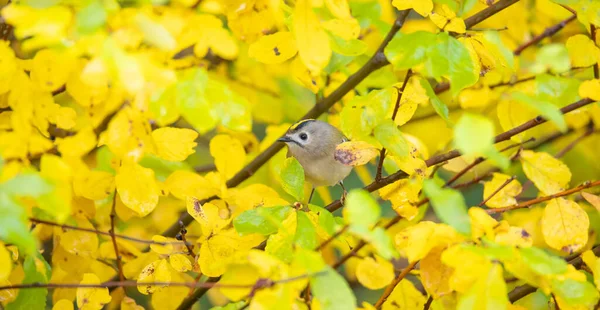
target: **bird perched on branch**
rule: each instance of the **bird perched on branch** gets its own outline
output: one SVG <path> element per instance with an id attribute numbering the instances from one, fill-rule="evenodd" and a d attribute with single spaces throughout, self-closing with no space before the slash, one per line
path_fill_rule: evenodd
<path id="1" fill-rule="evenodd" d="M 288 147 L 288 152 L 287 156 L 294 156 L 302 166 L 305 173 L 305 178 L 313 187 L 308 201 L 310 202 L 316 186 L 333 186 L 339 183 L 344 192 L 342 198 L 342 202 L 346 196 L 346 191 L 343 185 L 343 180 L 350 174 L 352 167 L 341 163 L 334 158 L 334 154 L 337 146 L 342 143 L 349 140 L 338 129 L 326 122 L 312 119 L 307 119 L 298 122 L 290 127 L 286 134 L 276 141 L 285 142 Z"/>

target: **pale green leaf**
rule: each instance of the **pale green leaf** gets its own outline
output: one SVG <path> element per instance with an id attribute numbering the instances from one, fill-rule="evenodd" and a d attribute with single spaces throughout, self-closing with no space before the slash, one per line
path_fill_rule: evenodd
<path id="1" fill-rule="evenodd" d="M 424 180 L 423 189 L 424 193 L 430 200 L 436 214 L 444 223 L 448 224 L 461 233 L 465 235 L 471 235 L 471 230 L 470 219 L 468 214 L 466 205 L 463 197 L 461 193 L 453 189 L 446 188 L 442 188 L 432 179 Z"/>
<path id="2" fill-rule="evenodd" d="M 297 201 L 302 201 L 304 196 L 304 184 L 305 178 L 303 169 L 299 162 L 293 157 L 290 157 L 285 160 L 282 168 L 280 173 L 280 177 L 283 189 L 289 194 L 293 196 Z"/>

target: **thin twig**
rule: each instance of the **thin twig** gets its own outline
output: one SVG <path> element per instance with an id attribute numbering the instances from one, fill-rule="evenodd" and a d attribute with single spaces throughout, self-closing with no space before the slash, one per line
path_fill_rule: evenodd
<path id="1" fill-rule="evenodd" d="M 492 198 L 500 191 L 510 183 L 517 178 L 515 177 L 517 176 L 513 176 L 508 179 L 502 184 L 492 193 L 485 199 L 477 205 L 480 207 L 484 205 L 486 203 Z"/>
<path id="2" fill-rule="evenodd" d="M 391 120 L 395 121 L 400 105 L 401 99 L 408 82 L 412 74 L 412 70 L 410 68 L 407 72 L 402 85 L 400 89 L 396 88 L 397 92 L 397 96 Z M 386 155 L 386 149 L 385 147 L 380 150 L 380 158 L 377 167 L 375 179 L 376 181 L 381 180 L 384 160 Z"/>
<path id="3" fill-rule="evenodd" d="M 457 173 L 445 183 L 444 187 L 447 187 L 451 185 L 458 179 L 476 166 L 481 163 L 486 159 L 482 157 L 478 157 L 470 164 L 465 167 L 460 171 Z"/>
<path id="4" fill-rule="evenodd" d="M 513 53 L 517 56 L 521 54 L 524 50 L 538 43 L 545 38 L 549 37 L 553 35 L 565 27 L 569 23 L 577 19 L 575 14 L 571 16 L 555 25 L 551 26 L 547 28 L 540 34 L 534 37 L 528 41 L 524 43 L 515 49 Z"/>
<path id="5" fill-rule="evenodd" d="M 326 246 L 331 242 L 341 235 L 349 229 L 349 227 L 350 226 L 346 225 L 339 230 L 323 242 L 314 250 L 317 251 L 318 251 L 322 249 Z"/>
<path id="6" fill-rule="evenodd" d="M 401 273 L 387 286 L 383 294 L 382 295 L 375 304 L 374 306 L 376 309 L 380 309 L 387 299 L 391 294 L 396 286 L 400 283 L 417 264 L 420 261 L 415 261 L 411 263 L 407 266 L 407 267 L 403 269 Z"/>
<path id="7" fill-rule="evenodd" d="M 594 24 L 590 24 L 590 33 L 591 39 L 595 46 L 597 46 L 596 38 L 597 28 Z M 593 66 L 594 74 L 594 78 L 599 80 L 600 76 L 599 63 L 598 65 L 597 61 Z"/>
<path id="8" fill-rule="evenodd" d="M 423 309 L 426 310 L 428 310 L 430 307 L 432 303 L 433 299 L 434 298 L 430 295 L 425 304 Z"/>
<path id="9" fill-rule="evenodd" d="M 176 234 L 176 239 L 183 241 L 183 242 L 185 245 L 187 250 L 187 254 L 193 258 L 191 259 L 195 259 L 195 258 L 193 250 L 193 245 L 188 243 L 186 239 L 187 230 L 185 226 L 182 222 L 180 222 L 181 230 L 179 234 L 177 236 Z"/>
<path id="10" fill-rule="evenodd" d="M 111 233 L 94 229 L 79 227 L 65 224 L 61 224 L 45 220 L 38 219 L 34 218 L 29 218 L 29 221 L 36 224 L 40 224 L 52 226 L 59 227 L 65 230 L 74 230 L 93 233 L 100 235 L 111 236 Z M 164 245 L 173 244 L 181 244 L 181 241 L 159 242 L 157 241 L 140 239 L 119 234 L 114 234 L 115 237 L 135 242 L 139 243 L 148 244 Z"/>
<path id="11" fill-rule="evenodd" d="M 145 286 L 149 285 L 162 286 L 181 286 L 193 288 L 253 288 L 257 286 L 257 284 L 229 284 L 209 283 L 205 282 L 201 283 L 191 282 L 140 282 L 128 280 L 126 281 L 112 281 L 96 284 L 68 283 L 36 283 L 20 284 L 0 286 L 0 291 L 11 289 L 24 289 L 47 288 L 99 288 L 122 287 Z M 324 274 L 324 271 L 311 274 L 306 274 L 279 280 L 269 280 L 272 284 L 268 287 L 278 284 L 283 284 L 307 278 Z M 266 284 L 265 287 L 260 288 L 266 288 Z"/>
<path id="12" fill-rule="evenodd" d="M 561 158 L 568 152 L 572 149 L 579 143 L 594 132 L 594 128 L 593 126 L 588 126 L 588 129 L 582 134 L 566 146 L 561 150 L 555 154 L 555 158 L 559 159 Z M 590 123 L 590 125 L 594 124 Z"/>
<path id="13" fill-rule="evenodd" d="M 115 190 L 112 203 L 110 216 L 110 220 L 111 228 L 109 231 L 111 238 L 115 254 L 117 267 L 118 271 L 118 275 L 121 282 L 125 281 L 125 277 L 123 273 L 122 258 L 119 251 L 115 234 L 115 227 L 116 209 L 117 191 Z"/>
<path id="14" fill-rule="evenodd" d="M 600 186 L 600 180 L 597 181 L 591 182 L 588 181 L 574 188 L 563 191 L 552 195 L 541 197 L 524 202 L 508 207 L 491 209 L 487 210 L 487 214 L 496 214 L 518 209 L 526 208 L 533 205 L 556 198 L 566 196 L 580 191 L 591 187 Z"/>

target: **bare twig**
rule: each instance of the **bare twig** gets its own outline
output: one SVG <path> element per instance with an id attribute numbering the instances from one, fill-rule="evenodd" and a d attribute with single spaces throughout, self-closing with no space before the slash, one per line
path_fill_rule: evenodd
<path id="1" fill-rule="evenodd" d="M 580 191 L 591 187 L 600 186 L 600 180 L 592 182 L 588 181 L 574 188 L 563 191 L 552 195 L 541 197 L 524 202 L 508 207 L 491 209 L 487 210 L 488 214 L 492 214 L 501 213 L 508 211 L 525 208 L 546 201 L 556 198 L 566 196 Z"/>
<path id="2" fill-rule="evenodd" d="M 540 34 L 534 37 L 521 45 L 514 50 L 514 55 L 520 55 L 525 49 L 538 43 L 545 38 L 549 37 L 553 35 L 565 27 L 569 23 L 577 19 L 575 14 L 562 21 L 557 24 L 547 28 Z"/>
<path id="3" fill-rule="evenodd" d="M 402 271 L 386 288 L 383 294 L 382 295 L 375 304 L 374 306 L 376 309 L 380 309 L 387 299 L 391 294 L 396 286 L 401 282 L 416 265 L 419 261 L 415 261 L 411 263 L 405 268 Z"/>
<path id="4" fill-rule="evenodd" d="M 181 229 L 180 233 L 176 235 L 176 239 L 183 241 L 186 247 L 188 255 L 195 259 L 194 253 L 193 250 L 193 245 L 187 242 L 186 238 L 187 230 L 185 226 L 181 221 L 180 223 Z"/>
<path id="5" fill-rule="evenodd" d="M 125 281 L 125 277 L 123 273 L 122 258 L 119 251 L 115 234 L 116 203 L 118 192 L 115 190 L 112 203 L 110 217 L 111 228 L 109 231 L 111 238 L 115 254 L 117 267 L 118 271 L 118 275 L 121 282 Z"/>
<path id="6" fill-rule="evenodd" d="M 400 89 L 396 88 L 397 92 L 397 96 L 391 120 L 395 121 L 400 105 L 401 99 L 408 82 L 412 74 L 412 70 L 410 68 L 407 72 L 402 85 Z M 380 150 L 380 157 L 377 168 L 376 172 L 375 181 L 381 180 L 382 174 L 383 165 L 386 154 L 386 150 L 385 147 Z"/>
<path id="7" fill-rule="evenodd" d="M 349 229 L 349 227 L 350 226 L 346 225 L 339 230 L 331 236 L 326 240 L 321 243 L 315 250 L 316 251 L 318 251 L 322 249 L 326 246 L 331 242 L 341 235 Z"/>
<path id="8" fill-rule="evenodd" d="M 36 224 L 40 224 L 52 226 L 59 227 L 65 230 L 74 230 L 87 232 L 94 233 L 99 235 L 112 236 L 110 232 L 107 232 L 94 229 L 79 227 L 65 224 L 61 224 L 49 221 L 33 218 L 29 218 L 29 221 Z M 114 234 L 115 237 L 139 243 L 148 244 L 164 245 L 173 244 L 181 244 L 181 241 L 163 242 L 159 242 L 157 241 L 140 239 L 124 235 L 118 234 Z"/>
<path id="9" fill-rule="evenodd" d="M 481 202 L 477 205 L 480 207 L 484 205 L 486 203 L 492 198 L 500 191 L 510 183 L 517 178 L 515 177 L 517 176 L 513 176 L 508 179 L 502 184 L 492 193 L 486 198 Z"/>
<path id="10" fill-rule="evenodd" d="M 596 47 L 597 45 L 596 38 L 597 28 L 594 24 L 590 24 L 590 35 L 593 42 Z M 600 72 L 598 63 L 596 62 L 593 66 L 594 73 L 594 77 L 595 79 L 599 79 L 600 77 Z"/>

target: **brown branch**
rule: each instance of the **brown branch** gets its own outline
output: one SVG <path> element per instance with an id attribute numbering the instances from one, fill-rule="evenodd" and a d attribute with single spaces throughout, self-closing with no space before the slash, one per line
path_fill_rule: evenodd
<path id="1" fill-rule="evenodd" d="M 386 288 L 383 294 L 378 300 L 375 304 L 374 307 L 377 309 L 381 309 L 382 306 L 387 299 L 391 294 L 396 286 L 401 282 L 416 265 L 419 261 L 415 261 L 411 263 L 405 268 L 402 271 Z"/>
<path id="2" fill-rule="evenodd" d="M 517 176 L 513 176 L 508 179 L 502 184 L 492 193 L 485 199 L 477 205 L 480 207 L 484 205 L 486 203 L 492 198 L 500 191 L 510 183 L 517 178 L 515 177 Z"/>
<path id="3" fill-rule="evenodd" d="M 410 68 L 407 72 L 402 85 L 400 89 L 396 88 L 397 92 L 397 96 L 391 120 L 395 121 L 400 105 L 401 100 L 403 93 L 412 74 L 412 70 Z M 386 149 L 387 148 L 383 147 L 380 152 L 380 158 L 377 167 L 375 179 L 376 181 L 381 180 L 382 174 L 383 165 L 386 154 Z"/>
<path id="4" fill-rule="evenodd" d="M 186 247 L 188 255 L 189 255 L 193 258 L 191 259 L 195 259 L 195 256 L 193 250 L 193 245 L 187 242 L 186 238 L 187 230 L 183 222 L 180 222 L 181 230 L 179 231 L 181 232 L 176 235 L 176 239 L 179 240 L 183 241 Z"/>
<path id="5" fill-rule="evenodd" d="M 524 297 L 537 290 L 537 288 L 527 284 L 514 288 L 508 295 L 510 302 L 513 303 Z M 576 268 L 581 268 L 579 267 L 583 265 L 583 261 L 581 257 L 582 252 L 574 257 L 567 260 L 568 264 L 572 265 Z M 600 245 L 595 245 L 592 249 L 592 251 L 596 256 L 600 256 Z"/>
<path id="6" fill-rule="evenodd" d="M 115 190 L 114 192 L 111 210 L 110 216 L 110 220 L 111 228 L 109 232 L 112 242 L 115 254 L 117 267 L 118 271 L 118 275 L 121 282 L 125 281 L 125 277 L 123 273 L 122 258 L 119 251 L 115 234 L 115 227 L 116 209 L 117 191 Z"/>
<path id="7" fill-rule="evenodd" d="M 563 191 L 552 195 L 541 197 L 524 202 L 508 207 L 491 209 L 487 210 L 487 214 L 495 214 L 518 209 L 526 208 L 533 205 L 556 198 L 566 196 L 580 191 L 591 187 L 600 186 L 600 180 L 592 182 L 588 181 L 574 188 Z"/>
<path id="8" fill-rule="evenodd" d="M 433 297 L 430 295 L 425 304 L 423 309 L 426 310 L 430 309 L 431 305 L 433 301 Z"/>
<path id="9" fill-rule="evenodd" d="M 349 229 L 349 227 L 350 226 L 346 225 L 339 230 L 323 242 L 314 250 L 317 251 L 318 251 L 322 249 L 326 246 L 331 242 L 341 235 Z"/>
<path id="10" fill-rule="evenodd" d="M 590 24 L 590 35 L 593 42 L 595 46 L 597 46 L 596 37 L 597 29 L 595 25 L 594 24 Z M 599 65 L 597 62 L 593 65 L 594 77 L 595 79 L 599 79 L 600 78 L 600 74 Z"/>
<path id="11" fill-rule="evenodd" d="M 478 157 L 470 164 L 465 167 L 457 173 L 445 183 L 444 187 L 447 187 L 453 184 L 454 182 L 465 174 L 476 166 L 485 161 L 485 157 Z"/>
<path id="12" fill-rule="evenodd" d="M 100 235 L 111 236 L 111 233 L 94 229 L 88 228 L 79 227 L 65 224 L 61 224 L 45 220 L 38 219 L 34 218 L 29 218 L 29 221 L 36 224 L 40 224 L 63 228 L 62 229 L 66 230 L 74 230 L 93 233 Z M 119 234 L 114 234 L 115 237 L 135 242 L 139 243 L 148 244 L 164 245 L 173 244 L 180 244 L 183 243 L 179 241 L 165 242 L 156 242 L 158 241 L 140 239 Z"/>
<path id="13" fill-rule="evenodd" d="M 577 19 L 575 14 L 571 16 L 555 25 L 551 26 L 547 28 L 540 34 L 534 37 L 528 41 L 524 43 L 518 47 L 512 53 L 517 56 L 521 54 L 524 50 L 538 43 L 545 38 L 549 37 L 555 34 L 562 29 L 569 23 Z"/>
<path id="14" fill-rule="evenodd" d="M 469 29 L 485 20 L 490 17 L 510 6 L 520 1 L 518 0 L 501 0 L 466 19 L 464 21 L 467 30 Z"/>
<path id="15" fill-rule="evenodd" d="M 129 281 L 108 281 L 103 283 L 95 284 L 69 283 L 36 283 L 20 284 L 0 286 L 0 291 L 11 289 L 24 289 L 47 288 L 100 288 L 123 287 L 133 287 L 142 285 L 173 286 L 196 288 L 254 288 L 258 287 L 260 289 L 270 287 L 276 284 L 283 284 L 307 278 L 324 274 L 324 271 L 311 274 L 306 274 L 279 280 L 269 280 L 267 285 L 265 279 L 259 279 L 255 284 L 230 284 L 185 282 L 140 282 L 128 280 Z"/>
<path id="16" fill-rule="evenodd" d="M 591 135 L 594 131 L 593 122 L 589 124 L 593 126 L 588 126 L 588 128 L 585 132 L 570 143 L 561 150 L 555 154 L 555 158 L 560 159 L 558 158 L 562 158 L 565 154 L 571 150 L 579 143 L 587 137 Z"/>

